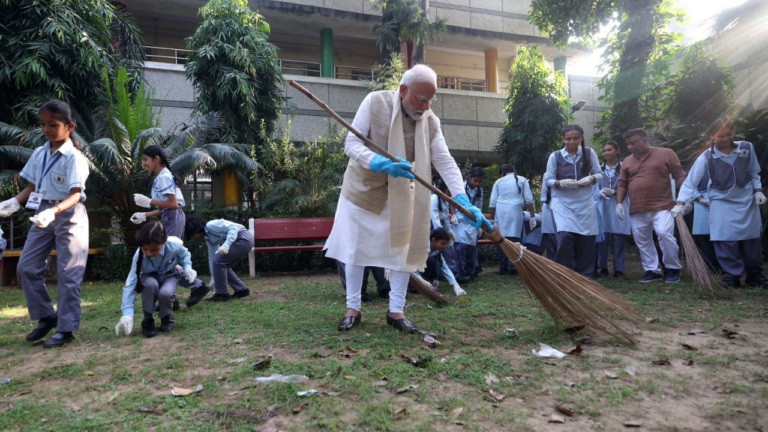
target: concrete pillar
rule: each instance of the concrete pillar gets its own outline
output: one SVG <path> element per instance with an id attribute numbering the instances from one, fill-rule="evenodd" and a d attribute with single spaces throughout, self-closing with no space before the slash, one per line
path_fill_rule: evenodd
<path id="1" fill-rule="evenodd" d="M 224 184 L 224 205 L 229 206 L 238 205 L 240 196 L 239 195 L 237 180 L 237 175 L 233 172 L 225 172 L 223 176 Z"/>
<path id="2" fill-rule="evenodd" d="M 498 59 L 498 48 L 493 48 L 485 51 L 485 77 L 488 83 L 488 92 L 499 93 Z"/>
<path id="3" fill-rule="evenodd" d="M 566 75 L 567 78 L 567 61 L 568 61 L 566 56 L 562 56 L 554 59 L 554 65 L 555 71 L 562 71 L 565 77 Z"/>
<path id="4" fill-rule="evenodd" d="M 333 50 L 333 30 L 329 28 L 325 28 L 320 31 L 321 41 L 321 77 L 328 78 L 335 78 Z"/>

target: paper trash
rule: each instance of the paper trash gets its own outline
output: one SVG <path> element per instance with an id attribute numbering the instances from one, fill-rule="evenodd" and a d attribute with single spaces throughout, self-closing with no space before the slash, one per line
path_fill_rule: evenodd
<path id="1" fill-rule="evenodd" d="M 300 397 L 307 397 L 318 393 L 318 391 L 314 389 L 309 389 L 311 390 L 301 391 L 300 391 L 296 394 Z"/>
<path id="2" fill-rule="evenodd" d="M 563 358 L 567 355 L 545 344 L 540 344 L 540 351 L 536 353 L 536 350 L 532 350 L 532 354 L 538 357 L 551 358 Z"/>
<path id="3" fill-rule="evenodd" d="M 268 377 L 258 377 L 254 379 L 257 381 L 263 383 L 272 383 L 276 382 L 285 383 L 300 383 L 308 380 L 309 378 L 307 376 L 299 375 L 284 375 L 274 374 Z"/>
<path id="4" fill-rule="evenodd" d="M 186 396 L 195 393 L 197 393 L 203 390 L 203 384 L 199 385 L 194 389 L 191 389 L 179 387 L 173 387 L 172 392 L 171 392 L 173 396 Z"/>

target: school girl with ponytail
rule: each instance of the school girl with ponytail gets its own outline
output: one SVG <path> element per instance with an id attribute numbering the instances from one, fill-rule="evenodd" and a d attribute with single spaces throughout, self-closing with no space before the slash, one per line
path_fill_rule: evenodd
<path id="1" fill-rule="evenodd" d="M 31 342 L 44 338 L 54 327 L 58 331 L 43 344 L 44 348 L 60 347 L 75 338 L 71 334 L 79 328 L 81 311 L 80 285 L 84 275 L 88 253 L 89 225 L 88 216 L 82 203 L 86 200 L 85 185 L 89 172 L 88 162 L 84 156 L 74 134 L 76 126 L 72 111 L 67 103 L 60 101 L 51 101 L 44 104 L 38 111 L 42 132 L 48 140 L 43 146 L 35 150 L 20 174 L 30 184 L 15 197 L 0 203 L 0 217 L 7 217 L 19 210 L 21 204 L 26 203 L 26 207 L 35 211 L 35 215 L 29 219 L 34 223 L 29 232 L 16 270 L 25 295 L 31 320 L 38 320 L 38 326 L 25 338 Z M 57 253 L 57 276 L 58 282 L 57 311 L 53 306 L 43 275 L 46 269 L 46 260 L 55 246 Z"/>
<path id="2" fill-rule="evenodd" d="M 177 286 L 182 278 L 190 283 L 196 282 L 197 272 L 192 268 L 191 255 L 180 239 L 168 236 L 162 224 L 155 221 L 144 224 L 137 234 L 137 241 L 140 246 L 134 255 L 130 272 L 123 290 L 123 296 L 121 308 L 123 314 L 115 329 L 117 336 L 122 329 L 127 336 L 133 329 L 134 304 L 137 294 L 141 294 L 142 300 L 143 319 L 141 324 L 142 334 L 149 338 L 156 336 L 157 332 L 153 315 L 155 311 L 155 304 L 159 302 L 159 315 L 161 319 L 161 332 L 171 332 L 175 324 L 172 311 Z"/>
<path id="3" fill-rule="evenodd" d="M 131 221 L 136 224 L 140 224 L 146 221 L 148 217 L 162 216 L 162 222 L 168 236 L 183 238 L 186 219 L 183 209 L 185 202 L 180 189 L 182 182 L 180 177 L 172 172 L 165 150 L 161 146 L 151 145 L 145 148 L 142 153 L 142 164 L 147 171 L 158 174 L 153 182 L 151 192 L 151 198 L 141 194 L 134 194 L 134 199 L 137 206 L 148 208 L 154 205 L 160 209 L 144 213 L 136 213 L 131 217 Z"/>
<path id="4" fill-rule="evenodd" d="M 603 176 L 594 150 L 585 146 L 584 131 L 579 125 L 568 125 L 563 130 L 563 149 L 554 152 L 550 155 L 544 180 L 552 193 L 552 200 L 550 204 L 556 228 L 557 248 L 555 261 L 588 277 L 593 276 L 596 260 L 596 237 L 599 231 L 595 206 L 593 199 L 593 185 L 601 181 Z"/>
<path id="5" fill-rule="evenodd" d="M 515 242 L 521 242 L 521 237 L 523 232 L 524 210 L 528 210 L 531 217 L 528 223 L 531 230 L 535 228 L 537 223 L 533 203 L 533 196 L 527 179 L 518 175 L 513 165 L 503 164 L 501 170 L 501 178 L 494 183 L 490 200 L 490 213 L 495 225 L 504 237 Z M 516 269 L 503 252 L 501 247 L 497 246 L 497 253 L 500 268 L 497 274 L 502 275 L 516 275 Z"/>
<path id="6" fill-rule="evenodd" d="M 617 204 L 615 195 L 618 184 L 621 168 L 621 164 L 618 158 L 619 154 L 619 145 L 614 141 L 608 141 L 603 146 L 603 154 L 604 162 L 601 168 L 604 175 L 599 184 L 599 191 L 598 212 L 601 217 L 604 240 L 598 243 L 599 276 L 605 277 L 609 276 L 608 267 L 608 258 L 611 246 L 613 247 L 613 264 L 614 272 L 613 277 L 619 279 L 626 279 L 625 273 L 625 244 L 626 236 L 630 235 L 630 228 L 629 219 L 621 220 L 616 217 L 615 210 Z M 629 200 L 625 200 L 622 204 L 625 208 L 625 212 L 629 211 Z"/>

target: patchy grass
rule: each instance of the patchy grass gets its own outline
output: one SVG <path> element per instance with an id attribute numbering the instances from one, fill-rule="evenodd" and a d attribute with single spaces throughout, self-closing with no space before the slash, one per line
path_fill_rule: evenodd
<path id="1" fill-rule="evenodd" d="M 643 422 L 643 430 L 768 430 L 768 344 L 768 291 L 743 289 L 728 299 L 713 300 L 701 297 L 688 284 L 672 285 L 603 281 L 633 302 L 644 317 L 655 319 L 651 324 L 627 325 L 640 342 L 635 348 L 594 334 L 581 355 L 558 360 L 536 358 L 530 353 L 541 342 L 567 352 L 583 334 L 572 336 L 557 329 L 516 279 L 485 273 L 478 283 L 467 286 L 468 300 L 438 309 L 420 297 L 410 295 L 406 313 L 421 328 L 438 334 L 444 345 L 429 349 L 417 335 L 402 335 L 384 324 L 388 302 L 379 299 L 364 305 L 362 325 L 348 333 L 337 333 L 336 326 L 346 307 L 335 275 L 260 278 L 247 282 L 255 294 L 246 299 L 182 309 L 175 314 L 177 328 L 170 334 L 144 340 L 137 317 L 132 336 L 114 337 L 114 327 L 120 317 L 121 284 L 87 284 L 83 286 L 83 317 L 76 341 L 59 350 L 44 350 L 23 340 L 35 325 L 27 319 L 22 292 L 18 288 L 0 289 L 0 378 L 10 378 L 12 383 L 0 385 L 0 431 L 89 431 L 118 430 L 251 431 L 272 417 L 281 431 L 375 431 L 624 430 L 623 422 L 631 419 Z M 310 381 L 298 384 L 258 384 L 253 378 L 274 374 L 307 375 Z M 171 397 L 172 386 L 193 387 L 204 384 L 203 392 L 187 397 Z M 564 424 L 548 423 L 558 404 L 573 411 Z M 255 371 L 250 365 L 272 353 L 270 368 Z M 362 352 L 347 358 L 336 354 L 347 346 Z M 300 398 L 298 391 L 315 388 L 322 395 Z M 722 336 L 723 327 L 740 333 L 734 340 Z M 406 362 L 402 356 L 420 358 L 419 368 Z M 489 390 L 506 395 L 502 402 L 491 398 Z M 518 329 L 518 337 L 504 336 L 509 327 Z M 671 366 L 652 365 L 658 359 L 669 359 Z M 639 267 L 628 275 L 634 280 L 642 276 Z M 462 413 L 448 422 L 448 415 L 461 407 Z M 693 328 L 706 330 L 704 334 L 686 335 Z M 189 292 L 179 289 L 182 304 Z M 625 371 L 629 365 L 636 369 L 635 376 Z M 698 351 L 685 350 L 683 343 L 694 346 Z M 244 363 L 229 362 L 247 356 Z"/>

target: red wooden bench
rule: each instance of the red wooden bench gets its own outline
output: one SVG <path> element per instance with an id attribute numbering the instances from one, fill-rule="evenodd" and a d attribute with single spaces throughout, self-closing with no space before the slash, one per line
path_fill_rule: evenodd
<path id="1" fill-rule="evenodd" d="M 334 223 L 334 218 L 288 218 L 284 219 L 249 219 L 249 229 L 253 235 L 255 243 L 298 241 L 326 241 L 330 234 Z M 256 246 L 249 254 L 249 266 L 251 279 L 256 277 L 255 262 L 255 253 L 281 252 L 292 251 L 321 251 L 325 244 L 317 244 L 313 245 L 287 246 Z M 477 244 L 492 244 L 491 240 L 481 239 Z"/>

